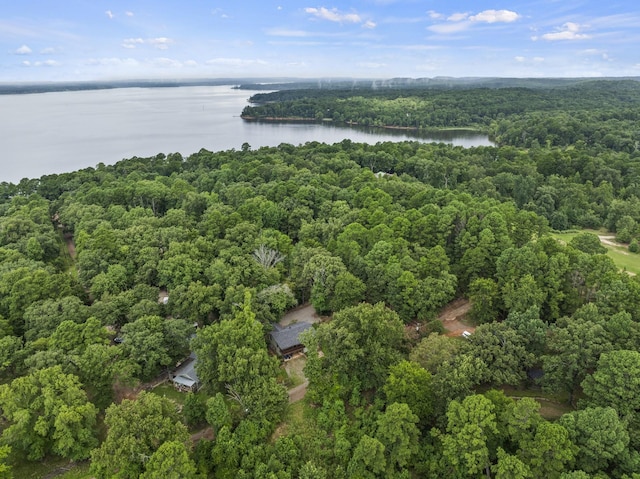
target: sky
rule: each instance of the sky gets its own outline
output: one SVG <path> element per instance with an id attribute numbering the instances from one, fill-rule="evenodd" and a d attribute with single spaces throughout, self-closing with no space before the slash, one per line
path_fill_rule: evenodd
<path id="1" fill-rule="evenodd" d="M 573 77 L 640 76 L 640 3 L 636 0 L 609 1 L 551 0 L 506 1 L 364 0 L 355 1 L 259 0 L 3 0 L 0 9 L 0 82 L 130 79 L 161 79 L 264 77 L 328 78 L 333 77 L 378 78 L 411 77 Z"/>

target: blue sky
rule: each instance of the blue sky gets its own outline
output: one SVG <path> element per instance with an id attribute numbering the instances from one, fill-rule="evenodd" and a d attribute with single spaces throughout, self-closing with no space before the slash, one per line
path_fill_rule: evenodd
<path id="1" fill-rule="evenodd" d="M 503 1 L 361 0 L 357 1 L 251 0 L 28 0 L 4 1 L 0 13 L 0 82 L 145 78 L 259 77 L 275 76 L 389 78 L 393 77 L 480 76 L 536 77 L 549 76 L 640 76 L 640 7 L 637 0 L 589 1 L 555 0 Z"/>

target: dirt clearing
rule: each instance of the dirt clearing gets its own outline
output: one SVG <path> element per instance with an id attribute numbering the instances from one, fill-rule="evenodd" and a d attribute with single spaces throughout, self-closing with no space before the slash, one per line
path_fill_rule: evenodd
<path id="1" fill-rule="evenodd" d="M 322 318 L 317 314 L 312 304 L 306 303 L 291 310 L 285 314 L 279 323 L 280 326 L 287 326 L 293 323 L 300 323 L 302 322 L 311 324 L 320 322 Z"/>
<path id="2" fill-rule="evenodd" d="M 471 325 L 466 320 L 466 316 L 471 307 L 470 301 L 464 298 L 460 298 L 448 304 L 441 312 L 437 319 L 442 322 L 443 326 L 448 332 L 447 336 L 461 336 L 464 331 L 472 333 L 475 331 L 475 327 Z"/>

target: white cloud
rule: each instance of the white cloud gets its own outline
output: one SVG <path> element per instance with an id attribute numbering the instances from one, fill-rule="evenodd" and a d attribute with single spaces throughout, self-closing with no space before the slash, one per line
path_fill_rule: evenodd
<path id="1" fill-rule="evenodd" d="M 580 33 L 582 26 L 578 24 L 571 22 L 567 22 L 555 32 L 543 34 L 541 38 L 548 41 L 577 40 L 588 39 L 592 37 L 588 34 Z M 537 40 L 537 37 L 532 37 L 533 41 Z"/>
<path id="2" fill-rule="evenodd" d="M 165 68 L 178 68 L 182 67 L 182 63 L 176 60 L 164 57 L 160 57 L 158 58 L 154 58 L 150 63 L 154 66 Z"/>
<path id="3" fill-rule="evenodd" d="M 40 61 L 32 62 L 26 60 L 22 62 L 22 65 L 28 67 L 57 67 L 62 65 L 60 62 L 53 60 Z"/>
<path id="4" fill-rule="evenodd" d="M 356 64 L 357 66 L 365 68 L 374 69 L 382 68 L 387 66 L 388 65 L 384 63 L 368 62 L 360 62 Z"/>
<path id="5" fill-rule="evenodd" d="M 141 38 L 127 38 L 129 39 L 124 39 L 121 45 L 125 48 L 130 49 L 135 49 L 137 45 L 144 44 L 144 40 Z"/>
<path id="6" fill-rule="evenodd" d="M 509 23 L 517 20 L 521 17 L 519 14 L 513 11 L 507 10 L 494 10 L 492 9 L 483 11 L 475 15 L 469 17 L 469 21 L 470 20 L 474 22 L 495 23 Z"/>
<path id="7" fill-rule="evenodd" d="M 111 10 L 107 10 L 106 9 L 105 14 L 109 19 L 113 19 L 115 16 Z"/>
<path id="8" fill-rule="evenodd" d="M 32 49 L 26 45 L 22 45 L 22 46 L 15 50 L 15 54 L 22 55 L 27 55 L 32 53 Z"/>
<path id="9" fill-rule="evenodd" d="M 86 63 L 92 66 L 137 66 L 140 64 L 137 60 L 130 58 L 106 57 L 104 58 L 95 58 L 89 59 Z"/>
<path id="10" fill-rule="evenodd" d="M 455 23 L 445 23 L 433 25 L 428 27 L 428 31 L 429 30 L 435 33 L 442 34 L 448 34 L 460 32 L 465 30 L 469 28 L 471 24 L 470 22 L 457 22 Z"/>
<path id="11" fill-rule="evenodd" d="M 441 34 L 448 34 L 460 32 L 469 29 L 473 24 L 484 23 L 510 23 L 522 18 L 519 14 L 513 11 L 507 10 L 495 10 L 491 9 L 482 11 L 474 15 L 466 12 L 462 12 L 454 13 L 447 17 L 447 23 L 440 23 L 427 27 L 430 31 Z"/>
<path id="12" fill-rule="evenodd" d="M 308 32 L 301 30 L 293 30 L 274 28 L 266 31 L 265 33 L 270 36 L 294 37 L 305 37 L 310 36 Z"/>
<path id="13" fill-rule="evenodd" d="M 235 58 L 214 58 L 206 61 L 206 64 L 211 65 L 239 66 L 257 65 L 265 65 L 268 63 L 263 60 L 255 60 Z"/>
<path id="14" fill-rule="evenodd" d="M 148 43 L 152 45 L 156 48 L 162 50 L 166 50 L 170 47 L 168 46 L 173 43 L 173 40 L 169 38 L 165 37 L 158 37 L 156 38 L 152 38 L 147 40 L 147 44 Z"/>
<path id="15" fill-rule="evenodd" d="M 469 15 L 468 13 L 455 13 L 451 15 L 446 20 L 456 22 L 461 21 L 467 19 Z"/>
<path id="16" fill-rule="evenodd" d="M 341 13 L 336 7 L 330 10 L 324 7 L 317 8 L 311 7 L 305 8 L 305 12 L 321 19 L 341 23 L 362 23 L 362 18 L 356 13 Z"/>

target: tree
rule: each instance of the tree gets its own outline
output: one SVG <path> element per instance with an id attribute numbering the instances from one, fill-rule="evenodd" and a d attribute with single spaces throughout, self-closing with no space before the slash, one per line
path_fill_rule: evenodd
<path id="1" fill-rule="evenodd" d="M 418 452 L 418 441 L 420 433 L 417 427 L 419 419 L 411 410 L 407 404 L 401 403 L 393 403 L 388 406 L 385 412 L 381 415 L 377 421 L 377 428 L 376 437 L 384 446 L 384 452 L 386 459 L 387 471 L 391 473 L 402 470 L 410 465 L 412 457 Z"/>
<path id="2" fill-rule="evenodd" d="M 569 394 L 569 403 L 573 402 L 574 392 L 584 379 L 590 369 L 594 368 L 600 355 L 611 347 L 605 331 L 599 322 L 593 321 L 591 317 L 577 314 L 572 318 L 561 319 L 551 330 L 547 340 L 548 354 L 543 356 L 544 382 L 545 387 L 554 390 L 566 390 Z M 582 311 L 590 314 L 586 309 Z"/>
<path id="3" fill-rule="evenodd" d="M 618 458 L 626 451 L 629 443 L 629 437 L 625 425 L 619 418 L 615 410 L 610 407 L 595 407 L 576 411 L 563 415 L 560 419 L 559 423 L 566 428 L 569 433 L 569 437 L 574 444 L 578 446 L 578 451 L 576 457 L 576 467 L 588 473 L 594 473 L 598 471 L 606 471 L 610 465 L 617 464 L 621 462 Z"/>
<path id="4" fill-rule="evenodd" d="M 523 441 L 521 445 L 520 452 L 521 459 L 530 467 L 534 477 L 543 477 L 552 479 L 560 477 L 566 466 L 572 463 L 578 449 L 570 440 L 568 431 L 561 425 L 556 423 L 550 423 L 545 421 L 538 425 L 535 435 L 530 439 Z"/>
<path id="5" fill-rule="evenodd" d="M 431 385 L 431 374 L 417 364 L 409 361 L 402 361 L 390 367 L 389 374 L 384 386 L 384 391 L 387 398 L 387 404 L 398 403 L 403 403 L 407 404 L 412 412 L 417 415 L 421 423 L 425 424 L 433 412 L 433 393 Z"/>
<path id="6" fill-rule="evenodd" d="M 594 373 L 586 377 L 582 384 L 583 391 L 587 398 L 585 401 L 589 406 L 613 407 L 622 418 L 631 417 L 640 411 L 640 353 L 636 351 L 619 350 L 604 353 L 600 356 Z"/>
<path id="7" fill-rule="evenodd" d="M 418 345 L 411 351 L 410 356 L 411 361 L 415 362 L 433 374 L 435 374 L 442 363 L 450 361 L 459 353 L 461 344 L 460 342 L 453 338 L 435 333 L 431 333 L 430 335 L 422 339 Z"/>
<path id="8" fill-rule="evenodd" d="M 569 245 L 585 253 L 590 254 L 606 254 L 607 250 L 606 247 L 601 244 L 600 238 L 596 235 L 592 233 L 586 232 L 582 232 L 572 238 Z"/>
<path id="9" fill-rule="evenodd" d="M 306 371 L 311 383 L 319 386 L 324 382 L 323 375 L 329 378 L 347 391 L 381 388 L 388 374 L 388 367 L 400 360 L 399 347 L 404 336 L 402 323 L 396 313 L 386 308 L 380 303 L 374 306 L 363 303 L 357 306 L 346 308 L 334 315 L 333 321 L 321 325 L 315 332 L 315 343 L 324 354 L 321 358 L 316 350 L 310 350 Z M 309 348 L 310 344 L 305 343 Z"/>
<path id="10" fill-rule="evenodd" d="M 474 357 L 479 358 L 488 366 L 488 380 L 495 384 L 508 384 L 516 386 L 526 378 L 526 370 L 534 362 L 534 356 L 526 350 L 526 343 L 525 339 L 504 323 L 492 323 L 479 326 L 469 340 L 470 349 Z"/>
<path id="11" fill-rule="evenodd" d="M 189 437 L 187 429 L 181 422 L 175 404 L 168 399 L 150 393 L 142 392 L 136 400 L 125 399 L 119 405 L 113 404 L 106 410 L 105 421 L 107 428 L 106 438 L 99 448 L 94 450 L 91 455 L 91 473 L 100 479 L 115 477 L 126 479 L 138 478 L 145 470 L 145 465 L 165 442 L 186 443 Z M 154 461 L 155 467 L 161 467 L 162 455 L 158 455 Z M 173 446 L 167 446 L 175 453 Z"/>
<path id="12" fill-rule="evenodd" d="M 386 467 L 385 451 L 385 447 L 380 441 L 365 434 L 360 440 L 354 451 L 348 466 L 347 471 L 349 477 L 357 477 L 365 479 L 382 477 Z"/>
<path id="13" fill-rule="evenodd" d="M 530 468 L 516 456 L 506 453 L 502 448 L 498 448 L 497 453 L 497 463 L 490 468 L 495 473 L 495 479 L 529 479 L 533 477 Z"/>
<path id="14" fill-rule="evenodd" d="M 473 395 L 466 397 L 461 403 L 455 400 L 450 402 L 447 413 L 447 433 L 441 436 L 443 451 L 443 455 L 458 475 L 477 475 L 484 470 L 489 471 L 491 466 L 490 459 L 492 452 L 490 448 L 493 439 L 498 432 L 493 402 L 481 395 Z"/>
<path id="15" fill-rule="evenodd" d="M 190 458 L 184 442 L 173 441 L 169 441 L 163 443 L 151 456 L 145 465 L 145 471 L 140 477 L 140 479 L 194 479 L 197 477 L 195 464 Z"/>
<path id="16" fill-rule="evenodd" d="M 173 365 L 178 360 L 187 356 L 189 349 L 189 338 L 193 330 L 192 325 L 181 319 L 164 319 L 158 316 L 144 316 L 133 322 L 125 325 L 121 330 L 123 341 L 122 346 L 123 352 L 140 366 L 142 378 L 149 379 L 158 373 L 160 369 Z"/>
<path id="17" fill-rule="evenodd" d="M 471 282 L 469 286 L 469 296 L 472 306 L 470 314 L 474 321 L 481 324 L 492 322 L 499 316 L 498 304 L 499 292 L 497 284 L 492 279 L 486 278 L 478 278 Z"/>
<path id="18" fill-rule="evenodd" d="M 15 448 L 26 453 L 29 460 L 38 460 L 50 453 L 74 460 L 83 459 L 89 456 L 89 452 L 97 443 L 95 430 L 97 410 L 88 400 L 77 377 L 69 374 L 64 374 L 60 366 L 37 370 L 27 376 L 17 378 L 9 384 L 0 386 L 0 408 L 5 416 L 12 424 L 2 432 L 3 441 Z"/>
<path id="19" fill-rule="evenodd" d="M 11 466 L 8 465 L 4 462 L 11 451 L 11 448 L 6 445 L 0 445 L 0 479 L 12 479 L 13 477 L 11 470 Z"/>
<path id="20" fill-rule="evenodd" d="M 247 292 L 243 304 L 237 309 L 233 318 L 224 320 L 199 330 L 192 344 L 198 358 L 197 368 L 198 374 L 204 386 L 214 392 L 229 392 L 231 396 L 242 405 L 242 410 L 251 417 L 265 419 L 269 421 L 276 421 L 282 413 L 287 399 L 286 390 L 276 382 L 278 367 L 278 361 L 267 352 L 261 323 L 256 320 L 255 314 L 251 308 L 251 296 Z"/>

